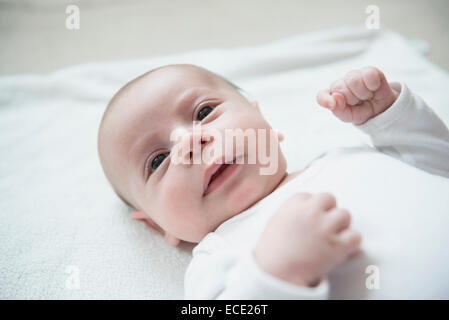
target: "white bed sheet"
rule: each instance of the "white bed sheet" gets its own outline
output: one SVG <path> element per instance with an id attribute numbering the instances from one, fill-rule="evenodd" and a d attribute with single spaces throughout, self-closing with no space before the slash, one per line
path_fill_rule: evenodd
<path id="1" fill-rule="evenodd" d="M 429 62 L 418 48 L 400 35 L 389 30 L 368 30 L 363 26 L 346 26 L 297 36 L 259 46 L 230 49 L 212 49 L 150 59 L 78 65 L 45 75 L 20 75 L 0 78 L 0 299 L 162 299 L 183 298 L 183 275 L 191 256 L 192 244 L 183 244 L 179 249 L 167 246 L 160 235 L 128 217 L 129 210 L 115 196 L 104 177 L 97 157 L 96 146 L 97 128 L 106 103 L 116 90 L 129 80 L 152 68 L 169 63 L 191 63 L 203 66 L 228 78 L 246 90 L 259 101 L 262 110 L 274 128 L 284 132 L 286 139 L 283 144 L 289 171 L 298 169 L 319 153 L 333 146 L 354 144 L 365 138 L 351 126 L 340 122 L 315 102 L 316 92 L 352 69 L 370 65 L 378 66 L 386 73 L 388 80 L 404 80 L 410 89 L 422 96 L 445 122 L 449 124 L 449 77 L 447 72 Z"/>

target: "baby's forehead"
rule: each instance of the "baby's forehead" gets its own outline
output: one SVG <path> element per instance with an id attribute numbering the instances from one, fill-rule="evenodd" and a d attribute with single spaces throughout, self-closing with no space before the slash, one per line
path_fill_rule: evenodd
<path id="1" fill-rule="evenodd" d="M 111 123 L 117 133 L 119 129 L 127 130 L 131 127 L 137 127 L 143 123 L 158 122 L 171 114 L 167 111 L 182 109 L 175 106 L 189 105 L 187 102 L 192 103 L 197 94 L 199 96 L 206 92 L 214 92 L 217 90 L 224 90 L 233 89 L 224 79 L 217 75 L 204 69 L 194 66 L 166 66 L 143 75 L 125 86 L 113 100 L 110 112 Z"/>
<path id="2" fill-rule="evenodd" d="M 219 76 L 207 70 L 200 67 L 189 65 L 174 65 L 172 66 L 167 66 L 156 69 L 144 75 L 141 79 L 140 84 L 145 87 L 150 86 L 158 87 L 161 89 L 165 86 L 173 88 L 179 88 L 181 89 L 193 86 L 202 86 L 214 88 L 224 85 L 226 81 Z"/>
<path id="3" fill-rule="evenodd" d="M 126 88 L 117 101 L 118 109 L 125 109 L 129 106 L 145 103 L 145 109 L 149 111 L 154 108 L 159 108 L 167 103 L 167 105 L 175 101 L 185 93 L 197 89 L 196 91 L 234 89 L 228 81 L 221 77 L 205 69 L 199 67 L 186 65 L 180 66 L 166 66 L 150 72 L 138 78 Z"/>

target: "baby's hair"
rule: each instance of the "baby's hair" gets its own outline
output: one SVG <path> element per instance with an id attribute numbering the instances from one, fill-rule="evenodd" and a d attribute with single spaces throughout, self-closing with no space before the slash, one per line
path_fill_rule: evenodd
<path id="1" fill-rule="evenodd" d="M 239 87 L 230 81 L 220 75 L 203 68 L 194 65 L 188 64 L 171 64 L 158 67 L 150 70 L 126 83 L 125 85 L 118 90 L 110 100 L 107 105 L 104 112 L 100 123 L 98 135 L 98 142 L 99 140 L 101 129 L 103 125 L 109 114 L 120 97 L 126 93 L 132 86 L 134 84 L 138 81 L 152 73 L 160 69 L 171 67 L 192 67 L 204 70 L 213 75 L 238 92 L 242 96 L 249 101 L 253 100 L 252 99 L 249 94 Z M 129 207 L 133 209 L 139 209 L 130 202 L 113 184 L 110 179 L 107 175 L 103 165 L 102 166 L 105 174 L 111 186 L 118 197 Z M 101 155 L 100 158 L 101 161 Z"/>

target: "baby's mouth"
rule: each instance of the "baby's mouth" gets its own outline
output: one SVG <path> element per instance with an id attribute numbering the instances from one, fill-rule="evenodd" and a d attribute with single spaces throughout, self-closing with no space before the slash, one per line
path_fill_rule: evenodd
<path id="1" fill-rule="evenodd" d="M 236 163 L 236 157 L 230 161 L 226 163 L 222 163 L 220 164 L 214 163 L 210 166 L 206 170 L 204 178 L 204 187 L 203 196 L 204 196 L 216 189 L 220 186 L 232 175 L 239 164 Z"/>

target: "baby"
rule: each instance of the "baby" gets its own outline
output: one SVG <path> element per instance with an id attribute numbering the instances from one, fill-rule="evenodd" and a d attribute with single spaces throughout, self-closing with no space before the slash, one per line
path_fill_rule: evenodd
<path id="1" fill-rule="evenodd" d="M 383 73 L 372 66 L 350 72 L 317 95 L 317 102 L 343 121 L 351 123 L 370 136 L 373 145 L 331 150 L 312 162 L 302 171 L 286 173 L 286 160 L 279 146 L 284 137 L 274 131 L 261 113 L 257 101 L 250 101 L 237 86 L 210 71 L 191 65 L 169 65 L 152 70 L 131 81 L 118 91 L 111 100 L 103 116 L 98 137 L 99 156 L 106 176 L 119 197 L 134 209 L 130 217 L 143 221 L 163 234 L 168 244 L 175 246 L 182 240 L 197 243 L 185 277 L 185 297 L 209 299 L 264 299 L 449 297 L 449 285 L 444 267 L 435 267 L 435 262 L 444 266 L 449 257 L 440 244 L 449 244 L 445 226 L 449 221 L 447 196 L 439 202 L 429 196 L 448 191 L 449 163 L 449 133 L 444 123 L 416 96 L 402 83 L 388 83 Z M 218 136 L 227 130 L 253 130 L 266 135 L 255 135 L 257 148 L 224 148 Z M 259 157 L 252 161 L 262 151 L 267 152 L 277 166 L 268 174 L 261 174 L 265 162 Z M 198 155 L 213 154 L 212 161 L 194 161 Z M 175 142 L 172 134 L 179 129 L 184 133 Z M 410 281 L 418 282 L 412 289 L 403 287 Z M 421 283 L 432 286 L 432 290 L 423 290 Z M 423 272 L 433 274 L 419 280 Z M 365 247 L 361 250 L 361 232 Z M 198 132 L 194 124 L 202 126 Z"/>

